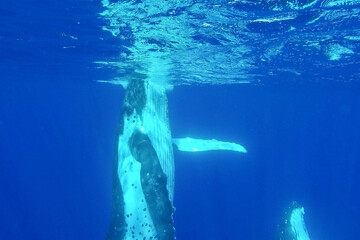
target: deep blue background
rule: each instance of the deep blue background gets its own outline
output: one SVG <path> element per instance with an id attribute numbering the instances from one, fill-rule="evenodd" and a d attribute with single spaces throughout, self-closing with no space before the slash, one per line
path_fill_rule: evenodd
<path id="1" fill-rule="evenodd" d="M 235 153 L 221 152 L 209 153 L 176 153 L 177 175 L 176 182 L 177 216 L 181 219 L 188 219 L 179 226 L 185 225 L 186 232 L 178 230 L 178 237 L 182 239 L 251 239 L 273 239 L 282 210 L 290 201 L 295 200 L 305 206 L 306 220 L 311 239 L 352 239 L 356 236 L 357 216 L 360 212 L 359 205 L 360 197 L 358 189 L 359 177 L 357 173 L 359 169 L 359 140 L 360 100 L 357 89 L 346 86 L 332 86 L 325 87 L 313 85 L 295 88 L 275 86 L 271 87 L 241 86 L 186 88 L 175 89 L 170 96 L 171 122 L 174 135 L 196 135 L 202 137 L 216 137 L 242 143 L 247 147 L 248 153 L 243 155 Z"/>
<path id="2" fill-rule="evenodd" d="M 358 235 L 357 227 L 360 210 L 359 178 L 360 162 L 360 100 L 358 83 L 309 82 L 302 84 L 284 77 L 275 83 L 269 82 L 263 85 L 204 86 L 176 87 L 169 95 L 170 122 L 174 137 L 214 138 L 241 143 L 248 149 L 247 155 L 225 151 L 197 153 L 176 152 L 175 226 L 178 239 L 273 239 L 283 210 L 291 201 L 296 200 L 305 207 L 306 221 L 311 239 L 355 239 Z M 120 86 L 95 83 L 96 79 L 109 79 L 115 72 L 95 68 L 92 61 L 115 59 L 120 50 L 118 41 L 101 30 L 102 21 L 97 15 L 101 9 L 98 1 L 64 1 L 55 3 L 22 1 L 2 5 L 0 17 L 0 125 L 0 239 L 57 239 L 61 240 L 84 239 L 103 239 L 109 223 L 112 164 L 117 123 L 124 91 Z M 60 33 L 65 33 L 79 37 L 76 42 Z"/>

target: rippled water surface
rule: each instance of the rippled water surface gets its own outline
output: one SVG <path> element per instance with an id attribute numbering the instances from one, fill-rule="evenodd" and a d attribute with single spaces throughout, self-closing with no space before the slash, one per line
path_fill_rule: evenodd
<path id="1" fill-rule="evenodd" d="M 360 23 L 360 2 L 355 1 L 252 1 L 179 1 L 102 1 L 106 9 L 100 14 L 109 22 L 103 28 L 124 41 L 128 51 L 122 54 L 120 60 L 109 63 L 121 73 L 132 71 L 150 74 L 170 75 L 175 84 L 190 84 L 194 83 L 221 84 L 251 82 L 255 83 L 275 80 L 283 76 L 300 81 L 352 81 L 359 77 L 356 67 L 359 63 Z"/>

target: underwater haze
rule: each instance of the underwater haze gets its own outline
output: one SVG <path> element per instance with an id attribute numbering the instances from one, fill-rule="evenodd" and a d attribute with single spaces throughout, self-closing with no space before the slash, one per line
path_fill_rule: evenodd
<path id="1" fill-rule="evenodd" d="M 263 0 L 256 1 L 220 0 L 135 0 L 15 1 L 3 0 L 0 4 L 0 239 L 18 240 L 53 240 L 105 239 L 111 223 L 113 171 L 123 104 L 128 84 L 145 79 L 166 89 L 171 137 L 176 138 L 214 139 L 240 144 L 246 148 L 246 153 L 225 150 L 213 151 L 188 151 L 174 147 L 175 181 L 173 205 L 176 209 L 173 216 L 176 240 L 195 240 L 242 239 L 248 240 L 276 239 L 284 211 L 293 200 L 303 207 L 306 227 L 310 239 L 352 240 L 357 238 L 360 210 L 360 57 L 360 0 L 307 0 L 303 1 Z"/>

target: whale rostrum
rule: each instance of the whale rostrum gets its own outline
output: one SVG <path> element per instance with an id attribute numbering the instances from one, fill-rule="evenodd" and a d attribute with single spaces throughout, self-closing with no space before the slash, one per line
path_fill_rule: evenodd
<path id="1" fill-rule="evenodd" d="M 308 232 L 305 224 L 304 217 L 305 212 L 303 207 L 296 202 L 294 201 L 290 203 L 290 204 L 285 210 L 282 217 L 280 224 L 278 226 L 278 231 L 277 240 L 310 240 Z"/>

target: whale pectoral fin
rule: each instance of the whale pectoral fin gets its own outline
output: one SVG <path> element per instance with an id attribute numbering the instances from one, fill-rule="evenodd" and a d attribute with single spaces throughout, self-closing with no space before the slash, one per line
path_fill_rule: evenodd
<path id="1" fill-rule="evenodd" d="M 210 140 L 202 139 L 198 139 L 187 137 L 185 138 L 173 138 L 173 142 L 177 147 L 177 149 L 181 151 L 196 152 L 200 151 L 221 150 L 227 150 L 241 152 L 246 153 L 247 151 L 242 145 L 230 142 L 219 141 L 215 139 L 208 139 Z"/>
<path id="2" fill-rule="evenodd" d="M 106 83 L 114 85 L 120 85 L 125 89 L 126 89 L 128 85 L 128 81 L 119 79 L 116 79 L 112 80 L 96 80 L 96 82 L 102 83 Z"/>

